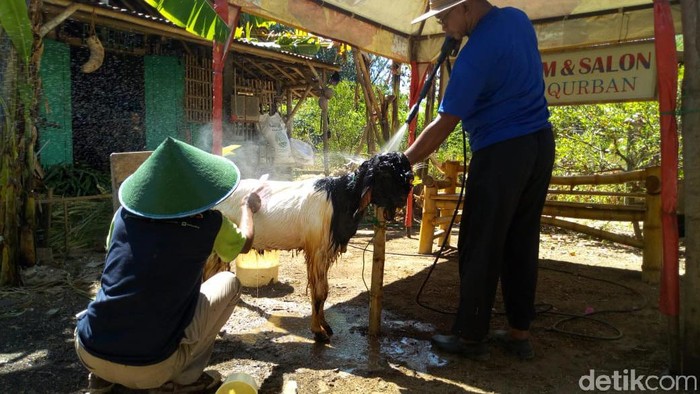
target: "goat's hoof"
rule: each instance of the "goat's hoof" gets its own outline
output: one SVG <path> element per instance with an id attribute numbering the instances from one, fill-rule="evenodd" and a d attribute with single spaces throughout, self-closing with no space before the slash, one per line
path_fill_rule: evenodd
<path id="1" fill-rule="evenodd" d="M 316 343 L 329 343 L 330 341 L 330 336 L 323 332 L 318 332 L 314 333 L 314 339 Z"/>
<path id="2" fill-rule="evenodd" d="M 324 324 L 323 327 L 326 333 L 329 337 L 334 335 L 334 333 L 332 329 L 329 324 Z"/>

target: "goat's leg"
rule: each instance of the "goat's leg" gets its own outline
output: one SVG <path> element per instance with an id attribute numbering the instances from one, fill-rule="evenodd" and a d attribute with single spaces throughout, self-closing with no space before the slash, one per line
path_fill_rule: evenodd
<path id="1" fill-rule="evenodd" d="M 316 342 L 329 342 L 333 332 L 329 324 L 325 321 L 324 312 L 324 304 L 326 300 L 328 292 L 328 285 L 327 274 L 328 270 L 326 260 L 320 258 L 321 253 L 315 252 L 307 253 L 307 269 L 308 285 L 311 291 L 312 315 L 311 330 L 314 334 L 314 338 Z"/>

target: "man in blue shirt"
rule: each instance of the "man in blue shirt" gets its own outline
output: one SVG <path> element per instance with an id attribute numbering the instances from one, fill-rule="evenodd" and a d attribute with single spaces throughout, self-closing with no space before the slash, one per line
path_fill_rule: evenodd
<path id="1" fill-rule="evenodd" d="M 497 8 L 485 0 L 430 0 L 430 11 L 413 21 L 415 23 L 435 15 L 447 36 L 460 40 L 467 35 L 468 40 L 457 57 L 436 119 L 427 126 L 405 153 L 412 164 L 419 162 L 439 147 L 460 121 L 469 138 L 472 155 L 466 184 L 464 205 L 458 241 L 459 255 L 460 294 L 459 305 L 451 335 L 434 335 L 433 344 L 440 349 L 480 360 L 487 359 L 490 354 L 485 341 L 489 332 L 491 312 L 500 278 L 509 330 L 493 332 L 493 337 L 508 350 L 522 359 L 534 358 L 534 354 L 529 338 L 530 323 L 535 317 L 534 302 L 537 278 L 540 220 L 554 161 L 554 141 L 545 97 L 541 61 L 534 29 L 526 14 L 514 7 Z"/>
<path id="2" fill-rule="evenodd" d="M 226 263 L 250 249 L 253 239 L 253 214 L 259 210 L 261 202 L 257 193 L 248 194 L 242 201 L 242 217 L 238 227 L 213 207 L 235 191 L 240 179 L 240 171 L 231 161 L 205 152 L 178 140 L 167 138 L 152 154 L 119 188 L 120 207 L 115 214 L 107 240 L 108 249 L 99 291 L 95 299 L 78 318 L 75 339 L 76 351 L 80 360 L 89 371 L 89 391 L 109 390 L 114 383 L 133 389 L 159 389 L 168 392 L 199 392 L 212 389 L 221 383 L 221 377 L 213 372 L 203 372 L 211 356 L 216 336 L 231 314 L 240 297 L 240 283 L 232 272 L 219 272 L 202 284 L 204 263 L 213 251 Z"/>

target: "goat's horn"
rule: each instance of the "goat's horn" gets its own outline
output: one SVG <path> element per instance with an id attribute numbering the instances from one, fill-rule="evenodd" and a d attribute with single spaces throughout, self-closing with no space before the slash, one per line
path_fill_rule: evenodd
<path id="1" fill-rule="evenodd" d="M 368 186 L 363 189 L 363 190 L 361 194 L 360 201 L 360 203 L 357 209 L 353 214 L 353 218 L 356 219 L 364 213 L 364 211 L 367 207 L 371 201 L 371 188 Z"/>

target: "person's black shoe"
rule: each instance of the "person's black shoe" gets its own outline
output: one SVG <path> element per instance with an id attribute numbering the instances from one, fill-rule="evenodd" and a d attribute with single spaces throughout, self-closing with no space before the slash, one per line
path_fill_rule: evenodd
<path id="1" fill-rule="evenodd" d="M 532 360 L 535 356 L 534 351 L 530 342 L 529 339 L 518 340 L 511 337 L 508 331 L 504 330 L 496 330 L 491 334 L 491 338 L 500 346 L 508 352 L 516 356 L 522 360 Z"/>
<path id="2" fill-rule="evenodd" d="M 469 341 L 455 335 L 445 335 L 437 334 L 432 337 L 431 341 L 435 347 L 449 353 L 459 354 L 472 360 L 483 361 L 490 359 L 490 350 L 485 342 Z"/>

